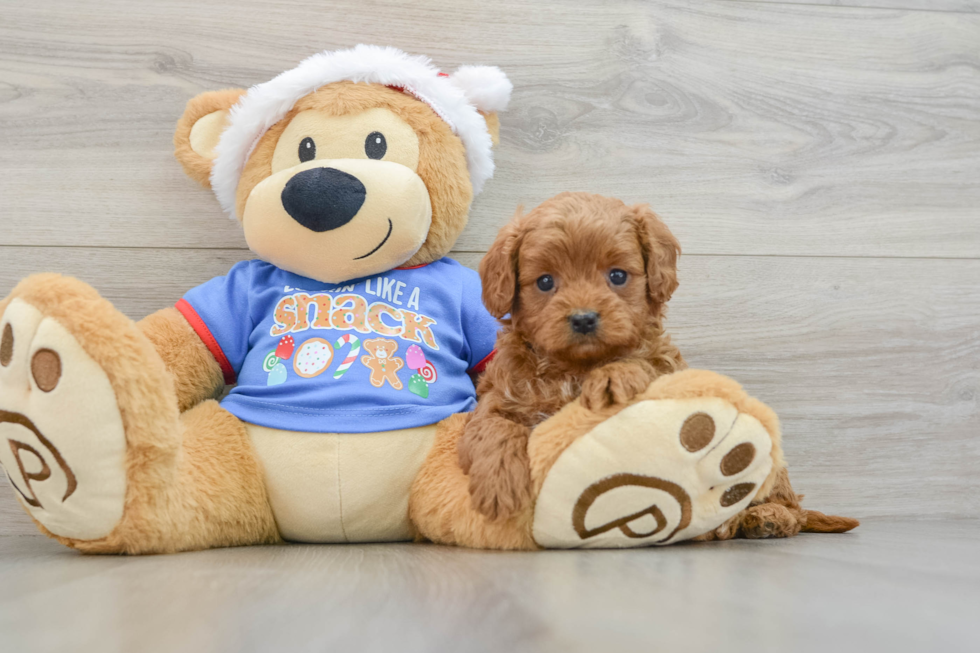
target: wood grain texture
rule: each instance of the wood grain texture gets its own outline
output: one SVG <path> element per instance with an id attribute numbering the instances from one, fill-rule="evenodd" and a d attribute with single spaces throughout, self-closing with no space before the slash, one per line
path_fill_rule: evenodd
<path id="1" fill-rule="evenodd" d="M 757 2 L 783 4 L 792 4 L 841 7 L 851 7 L 939 12 L 980 13 L 980 0 L 732 0 L 738 2 Z"/>
<path id="2" fill-rule="evenodd" d="M 197 553 L 130 558 L 81 556 L 39 536 L 0 538 L 0 650 L 22 652 L 69 650 L 77 653 L 310 651 L 419 652 L 423 651 L 494 652 L 505 651 L 610 652 L 641 650 L 752 653 L 813 653 L 867 651 L 968 653 L 976 650 L 976 606 L 980 600 L 980 567 L 976 553 L 980 521 L 870 521 L 847 535 L 803 535 L 792 540 L 693 544 L 639 551 L 492 553 L 410 544 L 253 547 Z"/>
<path id="3" fill-rule="evenodd" d="M 498 174 L 477 202 L 456 256 L 472 268 L 518 202 L 532 205 L 561 190 L 584 189 L 654 204 L 684 245 L 681 288 L 672 305 L 670 327 L 692 364 L 730 374 L 774 407 L 783 418 L 794 481 L 812 506 L 862 517 L 873 515 L 980 516 L 980 437 L 980 176 L 980 17 L 959 14 L 752 2 L 528 3 L 414 3 L 410 8 L 385 1 L 200 3 L 50 0 L 44 3 L 3 3 L 0 24 L 0 295 L 28 273 L 57 269 L 86 279 L 133 319 L 170 304 L 190 288 L 249 256 L 237 225 L 222 217 L 213 196 L 184 178 L 170 152 L 172 128 L 187 98 L 203 90 L 263 81 L 317 49 L 376 41 L 431 55 L 446 68 L 476 62 L 500 64 L 516 82 L 514 101 L 503 122 Z M 34 529 L 6 489 L 0 492 L 0 533 L 30 534 Z"/>
<path id="4" fill-rule="evenodd" d="M 4 3 L 0 42 L 0 244 L 181 247 L 242 247 L 240 231 L 222 216 L 212 196 L 185 179 L 170 154 L 172 129 L 186 99 L 203 90 L 262 82 L 316 50 L 367 42 L 387 43 L 433 56 L 445 68 L 476 61 L 500 64 L 516 84 L 512 107 L 503 120 L 498 175 L 478 201 L 459 249 L 482 252 L 518 202 L 534 204 L 562 190 L 581 189 L 650 202 L 672 222 L 691 253 L 980 257 L 980 48 L 980 15 L 761 3 L 610 0 L 604 3 L 475 1 L 401 3 L 377 0 L 206 3 L 50 0 L 42 3 Z"/>
<path id="5" fill-rule="evenodd" d="M 682 256 L 680 266 L 681 285 L 671 303 L 668 327 L 692 366 L 713 369 L 739 380 L 752 393 L 770 404 L 781 415 L 794 485 L 812 508 L 864 518 L 878 516 L 980 517 L 980 438 L 976 437 L 980 413 L 980 261 L 967 260 Z M 0 295 L 17 279 L 35 270 L 55 270 L 77 275 L 98 287 L 103 295 L 134 319 L 174 302 L 190 287 L 221 273 L 248 253 L 234 250 L 155 250 L 0 247 L 5 266 L 0 271 Z M 0 490 L 0 530 L 23 534 L 34 529 L 15 504 L 12 492 Z M 462 253 L 455 256 L 469 267 L 477 267 L 481 255 Z"/>

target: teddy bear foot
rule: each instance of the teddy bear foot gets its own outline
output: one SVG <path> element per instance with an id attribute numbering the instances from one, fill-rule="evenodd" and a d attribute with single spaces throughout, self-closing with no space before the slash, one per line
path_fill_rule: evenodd
<path id="1" fill-rule="evenodd" d="M 533 536 L 538 545 L 549 548 L 578 548 L 633 547 L 668 544 L 692 538 L 715 528 L 746 508 L 761 488 L 772 468 L 772 438 L 759 420 L 718 397 L 704 396 L 679 399 L 643 400 L 626 407 L 573 442 L 556 460 L 543 482 L 534 511 Z"/>
<path id="2" fill-rule="evenodd" d="M 149 337 L 88 285 L 69 277 L 46 273 L 23 280 L 8 298 L 0 301 L 0 462 L 23 508 L 45 534 L 86 553 L 153 553 L 279 541 L 258 463 L 243 423 L 212 401 L 204 401 L 180 413 L 174 381 Z"/>
<path id="3" fill-rule="evenodd" d="M 62 323 L 21 298 L 13 298 L 0 316 L 0 462 L 24 509 L 49 532 L 63 538 L 91 540 L 107 536 L 122 518 L 126 491 L 126 438 L 124 424 L 112 384 L 104 371 Z"/>

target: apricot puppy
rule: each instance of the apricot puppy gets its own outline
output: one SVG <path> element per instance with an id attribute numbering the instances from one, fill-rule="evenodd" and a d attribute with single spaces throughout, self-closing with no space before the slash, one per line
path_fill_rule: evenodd
<path id="1" fill-rule="evenodd" d="M 647 205 L 626 206 L 621 200 L 584 193 L 562 193 L 523 215 L 520 208 L 512 221 L 503 228 L 480 265 L 484 304 L 504 325 L 497 342 L 497 353 L 478 384 L 479 402 L 459 443 L 459 463 L 468 476 L 474 508 L 491 519 L 505 519 L 521 509 L 531 497 L 527 445 L 530 430 L 578 397 L 591 411 L 630 401 L 657 377 L 686 367 L 680 353 L 662 329 L 665 306 L 677 286 L 676 264 L 680 249 L 677 240 Z"/>

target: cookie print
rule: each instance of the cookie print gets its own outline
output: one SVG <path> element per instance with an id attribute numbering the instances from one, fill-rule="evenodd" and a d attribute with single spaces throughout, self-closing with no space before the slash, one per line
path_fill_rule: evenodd
<path id="1" fill-rule="evenodd" d="M 303 378 L 313 378 L 324 372 L 329 366 L 333 358 L 334 351 L 330 342 L 320 338 L 312 338 L 301 344 L 295 353 L 294 364 L 294 371 Z"/>
<path id="2" fill-rule="evenodd" d="M 404 359 L 392 356 L 398 350 L 398 344 L 394 341 L 382 338 L 377 338 L 364 341 L 363 348 L 371 354 L 361 357 L 362 363 L 371 370 L 370 381 L 371 385 L 378 388 L 382 387 L 386 381 L 396 390 L 402 389 L 403 385 L 396 372 L 404 366 Z"/>

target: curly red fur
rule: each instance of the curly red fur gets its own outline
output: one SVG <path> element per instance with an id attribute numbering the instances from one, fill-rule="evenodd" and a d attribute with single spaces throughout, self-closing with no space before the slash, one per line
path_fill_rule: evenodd
<path id="1" fill-rule="evenodd" d="M 503 228 L 481 264 L 485 306 L 505 324 L 497 343 L 497 354 L 478 384 L 480 400 L 459 444 L 459 461 L 468 476 L 474 508 L 492 519 L 502 519 L 514 514 L 531 499 L 526 442 L 532 429 L 578 396 L 591 409 L 627 402 L 642 391 L 658 376 L 686 368 L 684 360 L 663 329 L 666 303 L 678 285 L 676 267 L 680 247 L 670 231 L 646 205 L 628 206 L 619 200 L 583 193 L 561 193 L 525 215 L 520 212 Z M 594 312 L 598 321 L 595 331 L 584 335 L 572 329 L 570 315 Z M 554 279 L 554 290 L 542 291 L 536 282 L 545 274 Z M 612 269 L 626 272 L 626 282 L 616 286 L 609 276 Z"/>

